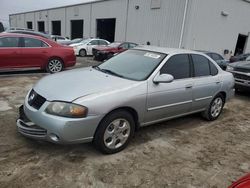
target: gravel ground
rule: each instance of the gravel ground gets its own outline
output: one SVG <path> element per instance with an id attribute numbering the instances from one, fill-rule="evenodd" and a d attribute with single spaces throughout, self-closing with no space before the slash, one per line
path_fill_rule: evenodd
<path id="1" fill-rule="evenodd" d="M 204 121 L 198 114 L 154 125 L 140 129 L 135 135 L 127 149 L 117 154 L 111 155 L 104 155 L 95 150 L 92 144 L 69 145 L 65 146 L 31 140 L 24 137 L 17 133 L 15 122 L 18 115 L 18 108 L 22 103 L 27 92 L 38 79 L 47 74 L 42 71 L 0 74 L 0 125 L 1 129 L 0 134 L 0 187 L 67 187 L 151 187 L 190 188 L 219 188 L 226 187 L 239 177 L 250 171 L 250 97 L 248 93 L 238 93 L 226 106 L 221 116 L 217 121 L 211 122 Z M 87 66 L 97 64 L 90 58 L 78 58 L 77 67 Z"/>

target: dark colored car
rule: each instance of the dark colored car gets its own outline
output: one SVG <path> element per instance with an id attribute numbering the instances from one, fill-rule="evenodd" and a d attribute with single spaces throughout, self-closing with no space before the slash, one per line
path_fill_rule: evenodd
<path id="1" fill-rule="evenodd" d="M 237 181 L 235 182 L 229 187 L 227 188 L 250 188 L 250 173 L 245 176 L 241 178 Z"/>
<path id="2" fill-rule="evenodd" d="M 211 58 L 224 70 L 226 70 L 227 66 L 227 65 L 229 62 L 229 61 L 224 59 L 220 54 L 214 52 L 204 51 L 199 51 L 205 53 L 207 55 Z"/>
<path id="3" fill-rule="evenodd" d="M 4 27 L 1 21 L 0 23 L 0 33 L 4 31 Z"/>
<path id="4" fill-rule="evenodd" d="M 42 37 L 49 39 L 52 39 L 50 35 L 40 32 L 38 32 L 30 30 L 17 29 L 15 30 L 8 30 L 4 32 L 9 33 L 25 34 L 32 35 Z"/>
<path id="5" fill-rule="evenodd" d="M 245 61 L 240 61 L 232 63 L 230 63 L 227 67 L 227 71 L 232 73 L 234 75 L 235 81 L 235 89 L 238 90 L 250 90 L 250 58 L 248 61 L 248 59 Z"/>
<path id="6" fill-rule="evenodd" d="M 230 62 L 244 61 L 250 56 L 250 53 L 245 53 L 247 54 L 241 54 L 236 56 L 232 56 L 230 59 Z"/>
<path id="7" fill-rule="evenodd" d="M 104 46 L 93 48 L 92 53 L 93 51 L 94 59 L 97 60 L 102 61 L 110 58 L 114 56 L 114 54 L 120 53 L 129 49 L 136 47 L 139 44 L 128 42 L 115 42 L 105 46 Z"/>
<path id="8" fill-rule="evenodd" d="M 61 72 L 66 67 L 74 66 L 76 62 L 76 58 L 72 47 L 68 47 L 58 44 L 52 40 L 41 37 L 30 35 L 22 34 L 4 33 L 0 33 L 0 72 L 7 71 L 23 70 L 32 69 L 43 69 L 51 73 Z"/>

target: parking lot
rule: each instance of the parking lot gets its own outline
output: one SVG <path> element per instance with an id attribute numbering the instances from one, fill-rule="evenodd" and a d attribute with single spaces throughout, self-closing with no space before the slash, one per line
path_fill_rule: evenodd
<path id="1" fill-rule="evenodd" d="M 237 93 L 234 99 L 227 103 L 222 114 L 217 121 L 211 122 L 204 121 L 198 114 L 165 122 L 140 129 L 135 135 L 127 149 L 114 155 L 104 155 L 99 152 L 90 144 L 69 145 L 65 146 L 31 140 L 24 137 L 17 133 L 15 121 L 18 116 L 18 108 L 22 103 L 27 92 L 39 79 L 48 74 L 40 71 L 36 72 L 23 72 L 0 75 L 0 187 L 123 187 L 147 187 L 202 188 L 216 188 L 227 187 L 233 181 L 250 171 L 250 95 L 246 92 Z M 89 58 L 78 58 L 76 68 L 99 64 Z"/>

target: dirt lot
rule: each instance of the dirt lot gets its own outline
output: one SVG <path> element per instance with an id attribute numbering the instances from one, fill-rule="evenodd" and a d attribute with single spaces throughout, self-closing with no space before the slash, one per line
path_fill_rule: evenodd
<path id="1" fill-rule="evenodd" d="M 128 148 L 124 151 L 114 155 L 103 155 L 94 149 L 93 144 L 86 144 L 62 146 L 44 142 L 38 142 L 25 138 L 17 133 L 15 122 L 18 115 L 17 110 L 22 103 L 27 92 L 35 82 L 46 74 L 30 72 L 19 74 L 0 75 L 0 187 L 68 187 L 156 187 L 191 188 L 217 188 L 227 187 L 231 182 L 250 171 L 250 95 L 246 93 L 240 93 L 226 105 L 223 114 L 216 122 L 205 122 L 198 114 L 170 121 L 140 129 L 136 134 Z M 87 61 L 78 59 L 78 67 L 94 64 L 87 57 Z"/>

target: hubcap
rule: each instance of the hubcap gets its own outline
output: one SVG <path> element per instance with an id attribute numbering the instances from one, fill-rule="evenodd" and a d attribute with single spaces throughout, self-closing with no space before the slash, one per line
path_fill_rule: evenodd
<path id="1" fill-rule="evenodd" d="M 211 114 L 213 118 L 214 116 L 214 118 L 218 116 L 220 113 L 222 109 L 223 103 L 222 99 L 220 98 L 216 98 L 213 102 L 211 108 Z"/>
<path id="2" fill-rule="evenodd" d="M 127 140 L 130 134 L 130 124 L 127 120 L 123 119 L 117 119 L 113 121 L 107 126 L 107 127 L 104 134 L 104 140 L 105 146 L 109 148 L 110 149 L 116 149 L 124 145 L 124 144 Z"/>
<path id="3" fill-rule="evenodd" d="M 51 60 L 49 63 L 49 70 L 54 73 L 56 72 L 60 72 L 62 69 L 62 62 L 61 64 L 60 60 L 58 60 L 54 59 L 56 60 Z"/>
<path id="4" fill-rule="evenodd" d="M 81 50 L 80 52 L 80 56 L 85 56 L 86 54 L 84 50 Z"/>

